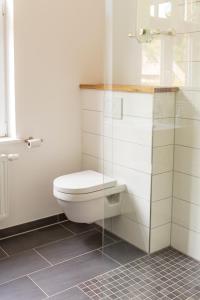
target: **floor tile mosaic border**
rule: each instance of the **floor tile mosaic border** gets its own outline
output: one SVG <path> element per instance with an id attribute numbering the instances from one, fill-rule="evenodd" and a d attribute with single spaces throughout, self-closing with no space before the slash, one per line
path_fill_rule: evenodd
<path id="1" fill-rule="evenodd" d="M 173 299 L 178 300 L 200 300 L 200 263 L 182 254 L 171 248 L 170 248 L 150 256 L 147 255 L 134 261 L 102 275 L 98 276 L 79 285 L 79 287 L 90 299 L 97 300 L 110 300 L 117 299 L 126 300 L 130 299 L 137 300 L 169 300 Z"/>

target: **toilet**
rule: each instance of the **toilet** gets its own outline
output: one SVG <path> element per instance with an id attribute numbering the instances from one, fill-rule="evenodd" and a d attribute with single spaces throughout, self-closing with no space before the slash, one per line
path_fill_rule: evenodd
<path id="1" fill-rule="evenodd" d="M 116 180 L 94 171 L 89 170 L 62 176 L 55 179 L 53 185 L 53 191 L 54 195 L 57 200 L 58 204 L 62 207 L 68 219 L 74 222 L 81 223 L 91 223 L 108 218 L 120 215 L 121 213 L 122 199 L 121 195 L 125 190 L 126 186 L 122 184 L 118 184 Z"/>

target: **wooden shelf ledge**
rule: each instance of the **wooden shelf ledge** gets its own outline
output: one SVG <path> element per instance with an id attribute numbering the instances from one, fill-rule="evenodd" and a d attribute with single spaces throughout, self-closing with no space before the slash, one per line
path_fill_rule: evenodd
<path id="1" fill-rule="evenodd" d="M 90 89 L 94 90 L 111 91 L 121 92 L 138 93 L 147 93 L 151 94 L 158 93 L 163 93 L 178 92 L 180 88 L 176 87 L 169 87 L 153 86 L 127 85 L 113 84 L 115 85 L 93 84 L 80 84 L 80 89 Z"/>

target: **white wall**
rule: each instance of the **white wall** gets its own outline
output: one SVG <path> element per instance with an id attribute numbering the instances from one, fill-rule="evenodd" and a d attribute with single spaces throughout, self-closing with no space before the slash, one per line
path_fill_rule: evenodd
<path id="1" fill-rule="evenodd" d="M 79 83 L 84 82 L 103 82 L 104 19 L 104 1 L 100 0 L 42 0 L 14 0 L 15 12 L 14 11 L 15 65 L 16 111 L 17 135 L 20 139 L 32 136 L 45 139 L 42 148 L 27 150 L 24 144 L 6 145 L 0 145 L 0 152 L 20 153 L 20 160 L 9 164 L 9 196 L 10 208 L 9 217 L 0 223 L 0 228 L 3 228 L 56 214 L 61 212 L 52 195 L 52 182 L 55 177 L 81 169 L 81 139 Z"/>

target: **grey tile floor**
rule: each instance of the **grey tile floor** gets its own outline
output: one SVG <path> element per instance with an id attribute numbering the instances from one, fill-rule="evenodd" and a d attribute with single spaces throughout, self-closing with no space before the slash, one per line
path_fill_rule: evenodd
<path id="1" fill-rule="evenodd" d="M 178 300 L 200 300 L 200 263 L 170 248 L 150 256 L 146 255 L 127 264 L 119 267 L 104 274 L 80 284 L 79 288 L 93 300 L 108 300 L 117 299 L 126 300 L 130 299 L 137 300 L 169 300 L 173 299 Z"/>
<path id="2" fill-rule="evenodd" d="M 200 264 L 170 249 L 153 256 L 147 256 L 141 251 L 111 234 L 106 233 L 104 240 L 105 246 L 102 250 L 102 234 L 96 225 L 76 224 L 68 221 L 61 224 L 54 225 L 27 233 L 5 239 L 0 241 L 0 300 L 35 300 L 50 299 L 54 300 L 121 299 L 160 299 L 164 300 L 175 299 L 200 299 Z"/>
<path id="3" fill-rule="evenodd" d="M 67 299 L 82 300 L 90 298 L 77 286 L 81 283 L 113 269 L 117 268 L 121 265 L 122 257 L 121 250 L 133 252 L 125 258 L 125 263 L 145 253 L 137 250 L 132 246 L 109 233 L 105 235 L 103 243 L 108 252 L 104 254 L 102 248 L 102 233 L 97 225 L 77 224 L 67 221 L 60 224 L 50 226 L 1 240 L 0 241 L 0 300 L 14 300 Z M 112 247 L 112 251 L 109 251 L 109 247 Z"/>

